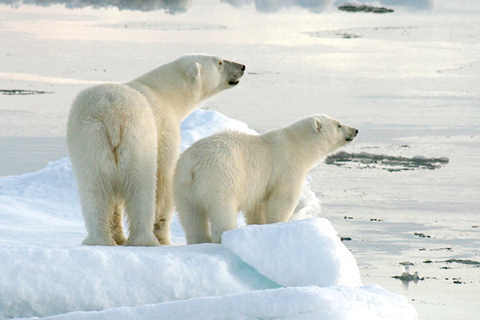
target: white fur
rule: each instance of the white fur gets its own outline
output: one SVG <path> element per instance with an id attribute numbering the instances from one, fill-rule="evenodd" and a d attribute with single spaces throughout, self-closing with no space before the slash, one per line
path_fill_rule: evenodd
<path id="1" fill-rule="evenodd" d="M 270 131 L 258 136 L 228 131 L 205 138 L 196 142 L 179 157 L 174 177 L 174 196 L 180 220 L 186 234 L 187 243 L 220 242 L 222 232 L 236 228 L 236 218 L 239 211 L 244 213 L 247 224 L 261 224 L 288 221 L 298 201 L 302 185 L 308 171 L 318 163 L 322 158 L 353 140 L 357 133 L 356 129 L 342 125 L 336 120 L 324 115 L 314 115 L 298 121 L 284 128 Z"/>
<path id="2" fill-rule="evenodd" d="M 105 84 L 88 88 L 80 93 L 73 103 L 69 117 L 67 132 L 67 141 L 73 168 L 77 179 L 81 204 L 88 234 L 83 243 L 90 245 L 112 245 L 121 244 L 141 246 L 150 246 L 170 243 L 170 224 L 173 214 L 172 181 L 175 163 L 179 153 L 181 121 L 190 114 L 199 102 L 236 84 L 243 74 L 244 66 L 207 55 L 187 55 L 160 67 L 126 84 Z M 129 236 L 127 241 L 123 229 L 123 208 L 129 220 Z"/>

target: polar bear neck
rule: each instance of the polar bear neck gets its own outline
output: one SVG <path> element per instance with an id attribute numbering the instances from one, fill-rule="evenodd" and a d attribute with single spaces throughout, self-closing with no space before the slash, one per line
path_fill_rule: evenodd
<path id="1" fill-rule="evenodd" d="M 172 63 L 168 63 L 143 75 L 128 83 L 127 85 L 143 93 L 147 98 L 151 104 L 153 109 L 168 108 L 176 109 L 174 114 L 178 116 L 180 121 L 187 117 L 193 111 L 195 107 L 203 98 L 197 88 L 187 81 L 184 75 L 178 71 Z"/>
<path id="2" fill-rule="evenodd" d="M 308 170 L 316 166 L 327 154 L 318 146 L 318 142 L 310 139 L 306 139 L 297 133 L 287 128 L 275 129 L 266 132 L 259 136 L 273 149 L 283 150 L 280 152 L 274 152 L 277 154 L 281 154 L 285 157 L 290 158 L 286 163 L 294 163 L 299 167 L 295 168 L 303 174 L 306 174 Z"/>

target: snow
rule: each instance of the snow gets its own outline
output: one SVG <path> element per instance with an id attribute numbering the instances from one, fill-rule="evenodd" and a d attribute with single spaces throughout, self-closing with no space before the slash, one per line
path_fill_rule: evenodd
<path id="1" fill-rule="evenodd" d="M 19 246 L 2 246 L 0 253 L 2 264 L 2 269 L 0 294 L 3 298 L 0 303 L 0 318 L 36 316 L 45 316 L 79 310 L 101 310 L 114 307 L 143 305 L 206 296 L 216 296 L 264 289 L 277 288 L 276 284 L 261 276 L 253 269 L 219 245 L 206 244 L 199 246 L 185 246 L 158 248 L 117 248 L 71 246 L 65 247 L 41 247 L 29 245 Z"/>
<path id="2" fill-rule="evenodd" d="M 37 172 L 0 179 L 0 319 L 14 318 L 59 316 L 54 319 L 133 319 L 137 317 L 150 318 L 161 315 L 170 319 L 222 319 L 235 315 L 235 319 L 279 318 L 298 319 L 356 319 L 360 316 L 372 319 L 415 319 L 416 312 L 404 297 L 390 293 L 377 286 L 362 287 L 355 258 L 342 243 L 328 219 L 314 218 L 271 225 L 242 227 L 225 233 L 221 244 L 184 245 L 184 235 L 176 218 L 173 223 L 172 232 L 177 245 L 154 248 L 114 247 L 91 247 L 79 245 L 85 235 L 74 178 L 69 159 L 64 158 Z M 215 111 L 196 110 L 182 125 L 183 146 L 186 147 L 197 139 L 221 130 L 241 130 L 253 133 L 244 123 L 230 119 Z M 306 183 L 302 202 L 305 207 L 318 208 L 319 204 Z"/>
<path id="3" fill-rule="evenodd" d="M 227 129 L 230 130 L 242 132 L 250 134 L 258 134 L 257 132 L 249 128 L 244 122 L 229 118 L 218 112 L 211 110 L 196 109 L 181 126 L 182 140 L 181 150 L 183 151 L 197 140 Z"/>
<path id="4" fill-rule="evenodd" d="M 226 232 L 222 236 L 222 245 L 253 267 L 261 274 L 283 286 L 301 286 L 316 285 L 321 287 L 353 285 L 357 286 L 361 285 L 360 274 L 355 259 L 348 249 L 343 245 L 334 228 L 327 219 L 315 218 L 285 223 L 279 223 L 272 225 L 251 226 Z M 291 267 L 291 261 L 295 261 L 296 267 Z"/>
<path id="5" fill-rule="evenodd" d="M 26 292 L 40 282 L 33 260 L 24 259 L 31 253 L 39 256 L 62 252 L 49 271 L 68 262 L 67 254 L 84 250 L 91 256 L 88 274 L 95 272 L 95 257 L 129 262 L 113 253 L 130 257 L 146 267 L 121 276 L 146 273 L 157 266 L 147 263 L 162 255 L 209 257 L 213 269 L 225 264 L 214 260 L 230 261 L 228 273 L 237 283 L 228 285 L 244 292 L 230 292 L 220 283 L 219 295 L 212 295 L 213 288 L 202 287 L 188 300 L 179 300 L 180 291 L 165 291 L 151 278 L 158 296 L 175 298 L 146 304 L 112 306 L 105 298 L 97 308 L 81 308 L 87 318 L 112 312 L 119 318 L 134 314 L 143 319 L 160 318 L 167 308 L 180 315 L 218 315 L 223 309 L 228 316 L 241 318 L 241 297 L 245 294 L 271 306 L 269 314 L 294 318 L 299 309 L 308 317 L 308 303 L 322 297 L 319 292 L 341 290 L 337 302 L 345 309 L 372 292 L 370 284 L 377 284 L 398 296 L 378 291 L 386 303 L 367 299 L 364 306 L 374 313 L 392 310 L 384 319 L 413 316 L 412 304 L 423 320 L 472 319 L 478 318 L 480 278 L 477 265 L 450 261 L 478 261 L 480 189 L 480 112 L 479 9 L 477 0 L 442 1 L 410 0 L 357 1 L 368 5 L 392 7 L 394 12 L 385 15 L 343 12 L 336 8 L 346 0 L 330 1 L 322 14 L 312 13 L 306 1 L 271 0 L 269 15 L 254 1 L 189 0 L 167 1 L 178 5 L 179 14 L 165 14 L 162 10 L 147 12 L 126 5 L 145 1 L 89 1 L 100 5 L 83 7 L 85 1 L 22 1 L 39 4 L 35 6 L 0 0 L 1 39 L 0 106 L 0 176 L 26 174 L 0 179 L 0 269 L 18 259 L 31 271 L 30 282 L 16 285 L 13 279 L 1 278 L 9 283 L 1 289 Z M 95 248 L 79 246 L 85 234 L 69 159 L 51 162 L 66 157 L 65 132 L 69 106 L 77 93 L 92 83 L 124 82 L 189 52 L 212 53 L 248 66 L 239 86 L 206 101 L 202 107 L 212 118 L 198 114 L 199 123 L 183 129 L 185 141 L 192 141 L 227 126 L 236 130 L 243 123 L 259 132 L 285 125 L 314 113 L 325 113 L 361 130 L 358 138 L 341 153 L 310 171 L 295 219 L 323 217 L 329 220 L 355 258 L 362 277 L 363 287 L 316 287 L 312 297 L 302 293 L 312 286 L 281 287 L 240 258 L 222 246 L 214 247 L 228 255 L 225 259 L 202 247 L 183 247 L 185 237 L 177 220 L 172 224 L 174 246 L 149 250 L 126 248 Z M 405 283 L 392 276 L 401 275 L 404 260 L 414 263 L 409 269 L 425 281 Z M 104 268 L 102 278 L 91 279 L 95 288 L 80 290 L 101 290 L 103 281 L 115 281 Z M 345 313 L 332 302 L 324 302 L 333 310 L 326 319 Z M 214 110 L 241 122 L 219 124 L 221 115 Z M 64 291 L 70 302 L 79 309 L 74 291 Z M 249 268 L 251 283 L 238 273 L 240 267 Z M 14 90 L 49 94 L 11 95 Z M 276 300 L 282 292 L 292 292 L 288 300 Z M 13 302 L 3 290 L 0 301 Z M 10 268 L 5 271 L 10 278 L 18 276 Z M 120 287 L 138 290 L 125 281 Z M 56 279 L 46 274 L 44 280 L 56 283 Z M 60 318 L 78 317 L 61 312 Z M 71 267 L 72 278 L 81 271 Z M 194 304 L 213 306 L 203 310 Z M 311 246 L 307 240 L 296 247 Z M 264 287 L 255 289 L 260 278 Z M 167 2 L 149 1 L 153 6 Z M 223 285 L 231 280 L 222 276 Z M 270 269 L 271 261 L 261 266 Z M 1 313 L 11 309 L 0 306 Z M 227 309 L 236 310 L 234 316 Z"/>
<path id="6" fill-rule="evenodd" d="M 316 320 L 328 319 L 339 320 L 367 319 L 372 320 L 387 319 L 391 320 L 412 319 L 415 315 L 414 310 L 404 303 L 404 299 L 398 295 L 394 295 L 375 285 L 361 288 L 351 287 L 335 287 L 321 288 L 314 286 L 295 288 L 283 288 L 270 290 L 254 291 L 239 294 L 225 295 L 220 297 L 198 298 L 190 300 L 143 306 L 135 308 L 114 308 L 99 312 L 76 312 L 64 315 L 42 318 L 56 320 L 72 319 L 81 320 L 115 320 L 120 319 L 125 320 L 161 318 L 174 320 L 197 319 L 207 320 L 226 319 L 246 320 L 267 319 Z"/>

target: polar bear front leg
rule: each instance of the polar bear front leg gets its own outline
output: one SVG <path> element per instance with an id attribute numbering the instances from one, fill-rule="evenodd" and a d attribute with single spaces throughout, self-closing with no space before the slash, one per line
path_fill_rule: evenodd
<path id="1" fill-rule="evenodd" d="M 173 179 L 170 175 L 165 172 L 158 174 L 157 189 L 156 213 L 155 217 L 154 230 L 155 235 L 160 243 L 164 245 L 171 245 L 170 234 L 170 225 L 173 218 L 173 205 L 172 184 Z"/>
<path id="2" fill-rule="evenodd" d="M 153 232 L 155 198 L 154 194 L 155 178 L 145 176 L 140 174 L 135 178 L 132 176 L 139 173 L 133 173 L 129 179 L 129 183 L 125 187 L 125 207 L 129 220 L 129 236 L 125 245 L 130 246 L 158 246 L 159 244 Z M 146 172 L 150 172 L 148 169 Z"/>
<path id="3" fill-rule="evenodd" d="M 253 208 L 244 211 L 245 218 L 248 225 L 256 224 L 257 225 L 262 225 L 266 223 L 266 202 L 267 201 L 263 200 L 257 203 Z"/>
<path id="4" fill-rule="evenodd" d="M 296 200 L 294 194 L 286 193 L 273 193 L 268 199 L 266 205 L 266 223 L 268 224 L 280 222 L 284 222 L 289 220 L 298 201 L 298 197 Z"/>
<path id="5" fill-rule="evenodd" d="M 170 225 L 173 218 L 174 211 L 173 188 L 173 175 L 176 161 L 178 157 L 178 150 L 179 148 L 176 137 L 168 137 L 164 136 L 161 143 L 158 148 L 159 150 L 157 162 L 156 189 L 156 203 L 154 229 L 155 235 L 162 245 L 171 245 L 170 234 Z"/>

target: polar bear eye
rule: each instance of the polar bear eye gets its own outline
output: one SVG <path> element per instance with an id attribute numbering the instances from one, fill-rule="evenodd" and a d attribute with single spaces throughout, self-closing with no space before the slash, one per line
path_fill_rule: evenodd
<path id="1" fill-rule="evenodd" d="M 219 61 L 219 62 L 220 67 L 223 63 L 222 61 Z"/>
<path id="2" fill-rule="evenodd" d="M 343 126 L 340 124 L 338 124 L 338 128 L 341 128 Z"/>

